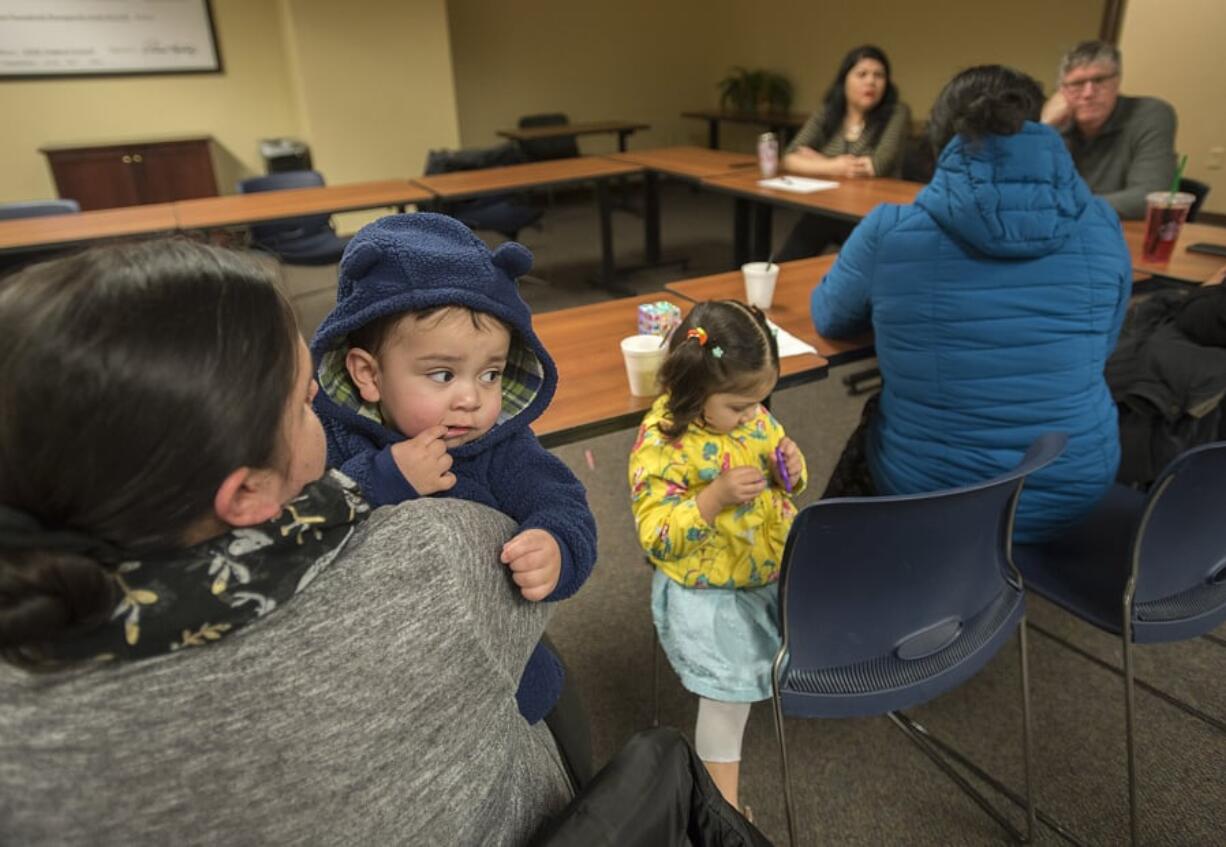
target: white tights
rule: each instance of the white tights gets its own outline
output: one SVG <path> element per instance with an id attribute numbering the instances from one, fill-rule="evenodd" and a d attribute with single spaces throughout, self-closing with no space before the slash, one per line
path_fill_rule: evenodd
<path id="1" fill-rule="evenodd" d="M 751 703 L 737 703 L 712 700 L 700 696 L 695 733 L 695 748 L 700 759 L 705 762 L 727 763 L 740 761 L 743 734 L 750 710 Z"/>

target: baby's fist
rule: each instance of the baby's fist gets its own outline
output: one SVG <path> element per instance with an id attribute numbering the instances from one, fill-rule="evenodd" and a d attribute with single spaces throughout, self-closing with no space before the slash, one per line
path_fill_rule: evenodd
<path id="1" fill-rule="evenodd" d="M 549 596 L 557 586 L 561 573 L 561 550 L 555 538 L 548 531 L 533 528 L 522 531 L 504 544 L 501 554 L 501 561 L 510 567 L 513 580 L 520 589 L 522 596 L 528 601 L 540 601 Z"/>

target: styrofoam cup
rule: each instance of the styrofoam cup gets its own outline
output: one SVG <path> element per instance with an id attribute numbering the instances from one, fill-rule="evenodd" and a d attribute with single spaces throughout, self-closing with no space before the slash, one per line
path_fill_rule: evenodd
<path id="1" fill-rule="evenodd" d="M 620 342 L 631 392 L 635 396 L 654 396 L 660 392 L 658 381 L 658 372 L 666 354 L 666 341 L 658 335 L 636 335 L 625 338 Z"/>
<path id="2" fill-rule="evenodd" d="M 749 304 L 764 310 L 771 307 L 773 300 L 773 296 L 779 272 L 779 264 L 763 262 L 752 262 L 742 265 L 741 269 L 745 280 L 746 300 Z"/>

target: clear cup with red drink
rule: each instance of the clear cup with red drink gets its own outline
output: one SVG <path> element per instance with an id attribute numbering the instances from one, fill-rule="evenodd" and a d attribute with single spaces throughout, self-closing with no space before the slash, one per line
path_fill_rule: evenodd
<path id="1" fill-rule="evenodd" d="M 1148 194 L 1146 198 L 1147 204 L 1146 225 L 1142 248 L 1142 260 L 1147 263 L 1162 264 L 1169 262 L 1175 244 L 1195 198 L 1189 193 L 1161 191 Z"/>

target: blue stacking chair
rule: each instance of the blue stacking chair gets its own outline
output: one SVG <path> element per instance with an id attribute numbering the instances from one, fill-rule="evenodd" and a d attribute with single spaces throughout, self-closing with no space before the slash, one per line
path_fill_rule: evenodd
<path id="1" fill-rule="evenodd" d="M 252 225 L 250 229 L 253 243 L 260 248 L 272 253 L 287 264 L 312 265 L 324 265 L 338 262 L 348 240 L 337 236 L 332 226 L 329 213 L 281 220 L 269 223 Z M 284 190 L 324 186 L 324 179 L 319 172 L 311 170 L 281 172 L 244 180 L 238 184 L 238 192 L 243 193 Z"/>
<path id="2" fill-rule="evenodd" d="M 931 759 L 1016 839 L 1028 841 L 1034 830 L 1035 811 L 1031 794 L 1030 718 L 1023 587 L 1009 557 L 1016 504 L 1026 477 L 1058 458 L 1068 438 L 1054 432 L 1036 439 L 1015 469 L 980 484 L 918 495 L 823 500 L 800 511 L 788 537 L 781 574 L 782 645 L 772 667 L 772 698 L 782 767 L 790 840 L 796 844 L 796 816 L 788 770 L 783 716 L 818 718 L 887 715 Z M 1016 629 L 1020 648 L 1026 788 L 1027 834 L 1024 839 L 996 809 L 940 756 L 924 730 L 898 711 L 926 702 L 966 681 L 995 656 Z"/>
<path id="3" fill-rule="evenodd" d="M 1139 840 L 1134 729 L 1134 644 L 1176 641 L 1203 636 L 1226 620 L 1226 521 L 1222 521 L 1222 504 L 1226 499 L 1226 441 L 1189 449 L 1171 462 L 1151 486 L 1148 496 L 1116 483 L 1089 517 L 1062 537 L 1042 545 L 1017 545 L 1014 559 L 1026 581 L 1027 588 L 1101 630 L 1121 636 L 1124 664 L 1125 718 L 1131 838 L 1134 845 Z"/>
<path id="4" fill-rule="evenodd" d="M 70 199 L 54 199 L 52 200 L 29 201 L 0 204 L 0 220 L 5 220 L 77 213 L 81 211 L 77 201 Z"/>

